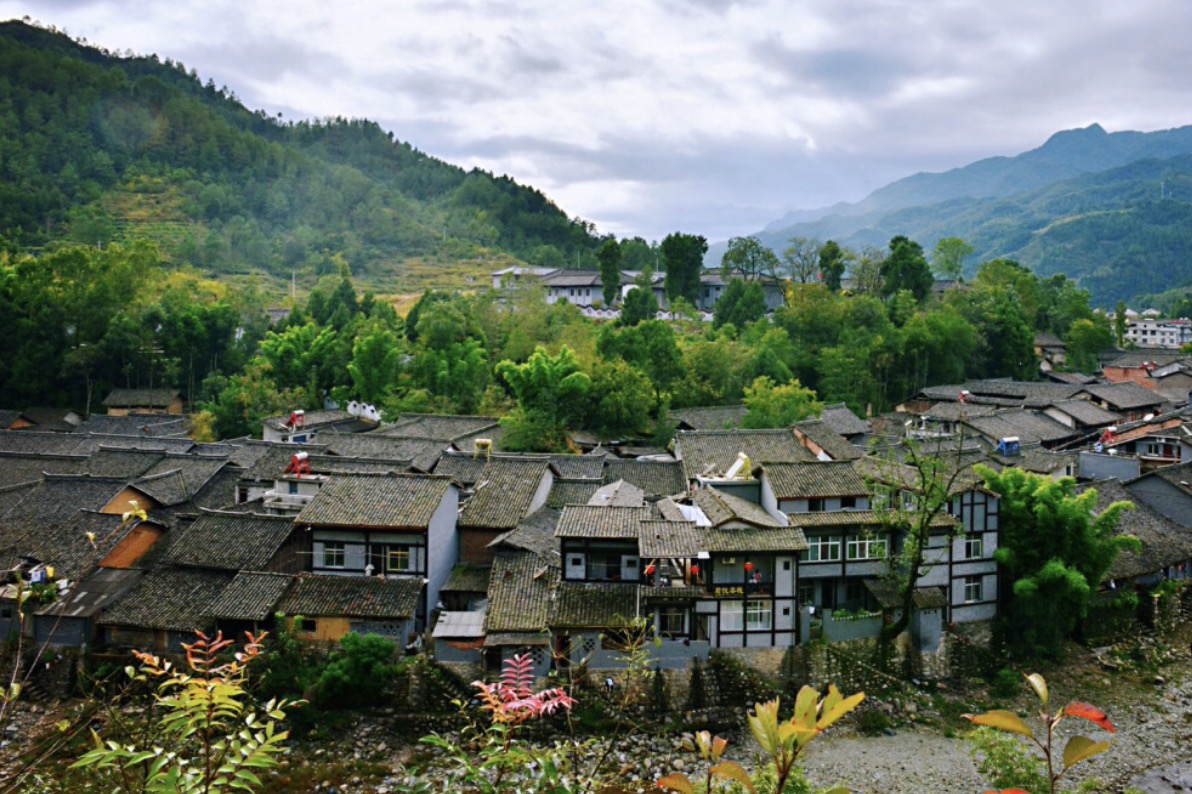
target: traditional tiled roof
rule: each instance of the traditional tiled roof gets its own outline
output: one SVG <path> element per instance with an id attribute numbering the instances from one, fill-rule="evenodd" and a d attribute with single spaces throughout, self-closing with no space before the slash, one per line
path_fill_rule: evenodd
<path id="1" fill-rule="evenodd" d="M 758 527 L 782 527 L 788 525 L 785 520 L 772 516 L 759 505 L 713 487 L 698 489 L 693 496 L 694 501 L 704 513 L 714 527 L 733 522 L 742 522 Z"/>
<path id="2" fill-rule="evenodd" d="M 966 425 L 993 441 L 1008 437 L 1018 437 L 1021 443 L 1027 444 L 1056 442 L 1077 435 L 1076 431 L 1038 411 L 1024 410 L 1009 410 L 982 417 L 976 417 L 965 420 Z"/>
<path id="3" fill-rule="evenodd" d="M 0 549 L 4 550 L 8 559 L 26 557 L 56 566 L 57 576 L 75 581 L 88 575 L 96 566 L 131 530 L 133 526 L 122 524 L 121 517 L 88 511 L 78 511 L 72 515 L 62 517 L 58 520 L 34 524 L 24 524 L 5 521 L 0 526 Z M 94 543 L 89 539 L 88 532 L 95 537 Z"/>
<path id="4" fill-rule="evenodd" d="M 1075 467 L 1078 461 L 1078 453 L 1074 451 L 1066 452 L 1060 452 L 1034 447 L 1022 448 L 1020 455 L 1014 457 L 996 458 L 1001 462 L 1035 473 L 1049 475 L 1067 466 Z"/>
<path id="5" fill-rule="evenodd" d="M 53 407 L 41 406 L 25 408 L 21 413 L 21 417 L 34 425 L 37 431 L 47 431 L 61 433 L 75 433 L 81 418 L 71 410 Z"/>
<path id="6" fill-rule="evenodd" d="M 561 477 L 574 480 L 594 480 L 599 481 L 604 479 L 604 463 L 602 459 L 588 456 L 555 454 L 548 456 L 551 464 Z M 614 479 L 622 479 L 620 476 Z"/>
<path id="7" fill-rule="evenodd" d="M 649 508 L 629 506 L 582 506 L 570 505 L 563 508 L 555 533 L 556 537 L 564 538 L 619 539 L 637 539 L 639 523 L 652 517 Z"/>
<path id="8" fill-rule="evenodd" d="M 797 527 L 780 527 L 750 528 L 700 528 L 703 550 L 714 553 L 746 552 L 796 552 L 806 550 L 808 545 L 803 531 Z"/>
<path id="9" fill-rule="evenodd" d="M 1154 363 L 1160 367 L 1180 360 L 1192 360 L 1192 358 L 1180 352 L 1155 350 L 1142 350 L 1126 351 L 1103 363 L 1107 367 L 1132 368 L 1139 368 L 1145 363 Z"/>
<path id="10" fill-rule="evenodd" d="M 703 549 L 702 536 L 693 522 L 661 520 L 644 520 L 639 523 L 639 553 L 642 558 L 672 559 L 693 558 Z"/>
<path id="11" fill-rule="evenodd" d="M 131 480 L 137 478 L 150 469 L 164 456 L 164 452 L 160 451 L 133 450 L 104 447 L 93 453 L 81 467 L 80 473 L 110 477 L 118 477 Z"/>
<path id="12" fill-rule="evenodd" d="M 919 394 L 929 399 L 941 401 L 958 401 L 961 391 L 968 391 L 970 400 L 977 404 L 992 404 L 1027 407 L 1043 407 L 1056 401 L 1069 399 L 1081 391 L 1082 386 L 1044 382 L 993 379 L 969 381 L 962 384 L 934 386 L 923 389 Z"/>
<path id="13" fill-rule="evenodd" d="M 622 480 L 617 480 L 597 489 L 588 500 L 587 504 L 593 506 L 628 507 L 637 507 L 645 504 L 645 494 L 641 489 Z"/>
<path id="14" fill-rule="evenodd" d="M 49 455 L 0 452 L 0 487 L 24 483 L 41 481 L 45 472 L 69 474 L 77 472 L 86 459 L 82 456 L 66 455 Z"/>
<path id="15" fill-rule="evenodd" d="M 494 549 L 504 547 L 530 551 L 557 565 L 559 554 L 559 545 L 555 537 L 555 531 L 562 511 L 547 506 L 539 509 L 518 523 L 517 527 L 500 535 L 488 544 Z"/>
<path id="16" fill-rule="evenodd" d="M 901 488 L 913 492 L 918 492 L 922 486 L 919 468 L 896 459 L 889 459 L 868 455 L 852 463 L 860 475 L 868 481 Z M 950 489 L 952 494 L 958 494 L 980 486 L 981 482 L 972 468 L 972 463 L 988 461 L 984 447 L 970 448 L 971 440 L 965 440 L 962 451 L 940 449 L 937 454 L 943 465 L 939 469 L 940 477 L 951 478 Z M 900 447 L 890 451 L 895 454 L 906 451 Z"/>
<path id="17" fill-rule="evenodd" d="M 296 529 L 292 517 L 241 513 L 205 512 L 172 543 L 164 561 L 171 565 L 209 568 L 234 571 L 247 570 L 263 570 L 281 547 Z"/>
<path id="18" fill-rule="evenodd" d="M 568 504 L 586 504 L 593 495 L 601 486 L 601 482 L 597 480 L 574 480 L 555 478 L 546 504 L 550 507 L 559 509 Z"/>
<path id="19" fill-rule="evenodd" d="M 605 465 L 605 482 L 623 480 L 636 486 L 644 492 L 646 498 L 651 500 L 686 492 L 686 482 L 682 463 L 678 461 L 657 461 L 623 460 L 609 458 Z"/>
<path id="20" fill-rule="evenodd" d="M 944 401 L 935 403 L 921 415 L 929 420 L 946 421 L 961 421 L 971 418 L 993 415 L 998 409 L 994 406 L 969 404 L 952 401 Z"/>
<path id="21" fill-rule="evenodd" d="M 186 437 L 163 436 L 148 437 L 141 435 L 129 435 L 88 433 L 88 434 L 75 434 L 80 440 L 78 451 L 85 454 L 93 453 L 101 448 L 115 448 L 149 450 L 163 452 L 185 453 L 196 448 L 196 444 Z"/>
<path id="22" fill-rule="evenodd" d="M 895 518 L 896 514 L 888 511 L 872 510 L 849 510 L 851 511 L 803 513 L 790 515 L 791 523 L 806 530 L 828 527 L 879 527 L 887 525 Z M 954 517 L 942 512 L 932 520 L 931 527 L 936 528 L 949 528 L 958 526 L 959 522 Z"/>
<path id="23" fill-rule="evenodd" d="M 347 423 L 354 422 L 358 419 L 345 410 L 324 410 L 320 411 L 305 411 L 303 418 L 303 429 L 317 429 L 339 423 Z M 279 432 L 288 432 L 293 429 L 287 423 L 291 417 L 290 413 L 278 416 L 270 417 L 263 419 L 264 425 Z"/>
<path id="24" fill-rule="evenodd" d="M 492 442 L 490 452 L 496 452 L 502 450 L 502 441 L 504 433 L 504 426 L 496 425 L 478 430 L 468 434 L 451 439 L 451 448 L 466 454 L 473 454 L 477 452 L 483 454 L 483 450 L 477 450 L 476 441 L 487 440 Z"/>
<path id="25" fill-rule="evenodd" d="M 298 577 L 278 605 L 279 611 L 291 615 L 386 619 L 409 618 L 415 614 L 424 583 L 418 578 L 383 579 L 379 577 L 316 575 L 305 574 Z"/>
<path id="26" fill-rule="evenodd" d="M 1082 424 L 1092 426 L 1102 426 L 1114 424 L 1122 418 L 1119 414 L 1104 410 L 1090 401 L 1077 399 L 1057 402 L 1053 404 L 1053 408 L 1066 414 Z"/>
<path id="27" fill-rule="evenodd" d="M 402 528 L 425 529 L 453 485 L 451 478 L 429 475 L 382 475 L 346 474 L 331 476 L 296 519 L 297 523 L 321 526 L 374 528 Z"/>
<path id="28" fill-rule="evenodd" d="M 191 431 L 191 420 L 190 416 L 135 414 L 120 416 L 93 414 L 79 425 L 77 432 L 110 435 L 140 436 L 152 438 L 161 437 L 184 437 Z"/>
<path id="29" fill-rule="evenodd" d="M 682 461 L 685 477 L 690 480 L 711 474 L 722 474 L 730 468 L 742 452 L 753 461 L 784 462 L 814 461 L 815 457 L 799 443 L 789 429 L 772 430 L 724 431 L 703 431 L 679 432 L 676 436 L 676 452 Z"/>
<path id="30" fill-rule="evenodd" d="M 901 594 L 897 585 L 888 579 L 874 578 L 864 580 L 864 585 L 875 598 L 882 609 L 898 609 L 902 607 Z M 935 587 L 915 588 L 912 597 L 912 605 L 917 609 L 945 608 L 948 604 L 946 595 L 941 588 Z"/>
<path id="31" fill-rule="evenodd" d="M 1088 394 L 1117 410 L 1125 410 L 1157 407 L 1166 402 L 1164 397 L 1131 381 L 1106 384 L 1094 384 L 1083 387 L 1083 392 Z"/>
<path id="32" fill-rule="evenodd" d="M 0 429 L 7 429 L 22 416 L 20 410 L 10 409 L 0 409 Z"/>
<path id="33" fill-rule="evenodd" d="M 214 510 L 219 510 L 233 508 L 236 504 L 238 485 L 241 470 L 228 466 L 221 470 L 196 494 L 192 498 L 191 502 L 196 508 Z"/>
<path id="34" fill-rule="evenodd" d="M 223 590 L 233 580 L 234 574 L 230 572 L 191 569 L 159 568 L 148 572 L 131 590 L 113 606 L 102 613 L 102 624 L 146 629 L 190 632 L 209 629 L 214 621 L 212 606 Z"/>
<path id="35" fill-rule="evenodd" d="M 434 439 L 397 438 L 381 436 L 374 433 L 362 434 L 320 434 L 317 439 L 320 444 L 326 444 L 326 451 L 345 457 L 358 457 L 376 460 L 390 460 L 403 466 L 410 465 L 425 473 L 432 470 L 440 455 L 446 449 L 446 442 Z"/>
<path id="36" fill-rule="evenodd" d="M 869 424 L 855 414 L 843 403 L 825 405 L 821 415 L 821 420 L 839 434 L 847 438 L 867 434 L 869 430 Z"/>
<path id="37" fill-rule="evenodd" d="M 549 627 L 574 629 L 589 628 L 608 628 L 631 621 L 635 616 L 638 606 L 638 586 L 615 583 L 576 582 L 564 581 L 558 584 L 549 619 Z"/>
<path id="38" fill-rule="evenodd" d="M 103 400 L 102 404 L 109 407 L 126 408 L 166 408 L 176 399 L 182 396 L 176 389 L 162 388 L 160 389 L 115 389 Z"/>
<path id="39" fill-rule="evenodd" d="M 269 444 L 253 445 L 247 449 L 253 450 L 253 455 L 245 457 L 244 468 L 241 478 L 246 481 L 271 483 L 282 475 L 295 454 L 306 452 L 312 456 L 326 448 L 321 446 L 317 447 L 310 445 L 298 445 L 287 443 L 273 443 Z M 235 453 L 232 458 L 235 462 L 241 458 Z"/>
<path id="40" fill-rule="evenodd" d="M 439 458 L 434 468 L 434 473 L 439 475 L 450 476 L 462 485 L 469 487 L 473 486 L 479 478 L 488 461 L 486 457 L 454 452 L 444 452 Z"/>
<path id="41" fill-rule="evenodd" d="M 487 416 L 420 414 L 408 413 L 401 415 L 396 423 L 382 428 L 376 432 L 392 437 L 409 437 L 425 439 L 439 439 L 450 441 L 463 436 L 467 436 L 498 426 L 499 418 Z"/>
<path id="42" fill-rule="evenodd" d="M 24 522 L 28 525 L 43 524 L 73 517 L 83 510 L 98 511 L 108 504 L 125 486 L 126 480 L 119 478 L 50 474 L 3 518 L 7 521 Z"/>
<path id="43" fill-rule="evenodd" d="M 491 633 L 503 632 L 538 633 L 545 631 L 550 613 L 552 596 L 559 579 L 559 567 L 550 565 L 536 553 L 499 547 L 496 552 L 488 590 L 489 604 L 485 622 L 485 631 Z"/>
<path id="44" fill-rule="evenodd" d="M 133 569 L 100 568 L 72 586 L 66 596 L 41 609 L 37 614 L 42 615 L 61 615 L 66 618 L 90 618 L 118 600 L 144 575 L 144 571 Z"/>
<path id="45" fill-rule="evenodd" d="M 491 566 L 463 565 L 458 565 L 453 568 L 446 583 L 440 588 L 440 592 L 487 593 L 491 570 Z"/>
<path id="46" fill-rule="evenodd" d="M 848 496 L 867 496 L 870 490 L 851 462 L 818 462 L 791 464 L 763 464 L 762 476 L 770 485 L 777 499 L 826 498 Z"/>
<path id="47" fill-rule="evenodd" d="M 863 454 L 861 450 L 831 428 L 821 420 L 806 420 L 795 424 L 794 429 L 808 440 L 820 448 L 833 460 L 854 460 Z"/>
<path id="48" fill-rule="evenodd" d="M 511 529 L 530 512 L 542 480 L 547 473 L 550 462 L 544 459 L 518 458 L 499 456 L 490 459 L 476 484 L 474 493 L 460 511 L 458 526 L 465 528 Z"/>
<path id="49" fill-rule="evenodd" d="M 278 604 L 294 580 L 293 575 L 254 571 L 241 571 L 225 588 L 212 604 L 210 611 L 216 619 L 246 621 L 264 621 L 274 613 Z"/>
<path id="50" fill-rule="evenodd" d="M 21 453 L 46 454 L 89 455 L 100 446 L 88 436 L 81 435 L 30 431 L 0 433 L 0 451 Z"/>
<path id="51" fill-rule="evenodd" d="M 674 411 L 672 417 L 678 424 L 680 428 L 691 430 L 722 430 L 739 428 L 747 412 L 747 408 L 743 405 L 718 406 L 690 408 Z"/>
<path id="52" fill-rule="evenodd" d="M 485 613 L 481 611 L 449 612 L 445 611 L 440 614 L 432 635 L 436 639 L 468 639 L 484 637 L 484 627 Z"/>
<path id="53" fill-rule="evenodd" d="M 1167 566 L 1192 560 L 1192 532 L 1163 515 L 1138 499 L 1117 480 L 1102 480 L 1083 486 L 1081 490 L 1092 488 L 1097 491 L 1097 500 L 1094 510 L 1098 515 L 1116 501 L 1128 501 L 1134 503 L 1134 510 L 1123 511 L 1115 533 L 1133 535 L 1142 543 L 1142 552 L 1121 551 L 1106 575 L 1107 579 L 1136 577 L 1158 572 Z"/>
<path id="54" fill-rule="evenodd" d="M 174 506 L 189 502 L 228 464 L 225 458 L 190 456 L 168 456 L 160 460 L 146 471 L 135 482 L 136 487 L 153 497 L 162 506 Z"/>

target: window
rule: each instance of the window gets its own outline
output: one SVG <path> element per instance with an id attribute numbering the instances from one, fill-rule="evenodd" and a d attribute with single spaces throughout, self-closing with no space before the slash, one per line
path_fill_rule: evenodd
<path id="1" fill-rule="evenodd" d="M 823 512 L 825 509 L 825 500 L 822 498 L 812 498 L 808 500 L 808 512 Z"/>
<path id="2" fill-rule="evenodd" d="M 292 482 L 292 481 L 288 483 L 288 494 L 298 494 L 299 490 L 298 482 Z"/>
<path id="3" fill-rule="evenodd" d="M 983 581 L 981 576 L 968 576 L 964 578 L 964 603 L 971 603 L 983 601 Z"/>
<path id="4" fill-rule="evenodd" d="M 415 557 L 410 547 L 391 547 L 387 550 L 386 559 L 386 570 L 390 572 L 409 572 L 415 570 Z"/>
<path id="5" fill-rule="evenodd" d="M 984 557 L 983 548 L 983 541 L 981 536 L 978 535 L 974 536 L 964 536 L 963 559 L 978 559 Z"/>
<path id="6" fill-rule="evenodd" d="M 323 542 L 323 567 L 328 568 L 343 568 L 345 565 L 345 543 L 341 541 Z"/>
<path id="7" fill-rule="evenodd" d="M 849 536 L 847 540 L 846 554 L 848 560 L 885 559 L 888 555 L 888 536 Z"/>
<path id="8" fill-rule="evenodd" d="M 772 625 L 772 601 L 748 601 L 745 606 L 745 622 L 747 631 L 755 631 L 770 630 Z"/>
<path id="9" fill-rule="evenodd" d="M 303 618 L 301 628 L 302 632 L 312 633 L 317 630 L 317 621 L 313 619 L 307 619 Z"/>
<path id="10" fill-rule="evenodd" d="M 684 607 L 672 606 L 667 606 L 659 609 L 657 620 L 658 633 L 662 636 L 669 637 L 682 637 L 687 635 L 687 611 Z"/>
<path id="11" fill-rule="evenodd" d="M 845 496 L 841 498 L 841 509 L 855 509 L 857 505 L 857 498 L 854 496 Z"/>
<path id="12" fill-rule="evenodd" d="M 810 548 L 801 553 L 801 560 L 807 562 L 827 562 L 840 560 L 840 539 L 832 537 L 819 536 L 806 538 Z"/>
<path id="13" fill-rule="evenodd" d="M 800 606 L 815 606 L 816 586 L 814 582 L 799 582 L 797 589 L 797 600 Z"/>
<path id="14" fill-rule="evenodd" d="M 862 606 L 865 599 L 865 589 L 862 581 L 855 579 L 846 580 L 845 587 L 845 602 L 849 609 L 858 609 Z"/>
<path id="15" fill-rule="evenodd" d="M 741 631 L 743 628 L 743 602 L 737 601 L 722 601 L 720 605 L 721 609 L 720 615 L 721 619 L 721 631 Z"/>

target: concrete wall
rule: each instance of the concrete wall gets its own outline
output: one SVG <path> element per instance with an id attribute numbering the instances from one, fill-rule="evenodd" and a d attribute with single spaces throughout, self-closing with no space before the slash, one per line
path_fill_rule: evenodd
<path id="1" fill-rule="evenodd" d="M 459 490 L 452 484 L 432 517 L 427 530 L 427 542 L 428 554 L 427 577 L 428 582 L 426 593 L 428 607 L 433 608 L 439 601 L 439 591 L 446 582 L 452 570 L 459 560 L 459 537 L 456 524 L 459 502 Z"/>

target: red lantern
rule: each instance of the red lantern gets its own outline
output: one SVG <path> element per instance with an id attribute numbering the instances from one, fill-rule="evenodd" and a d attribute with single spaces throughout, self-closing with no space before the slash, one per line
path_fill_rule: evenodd
<path id="1" fill-rule="evenodd" d="M 650 562 L 645 569 L 645 575 L 649 576 L 654 574 L 656 569 L 654 564 Z"/>
<path id="2" fill-rule="evenodd" d="M 753 563 L 750 561 L 746 561 L 744 564 L 744 570 L 747 572 L 751 572 L 754 567 Z"/>
<path id="3" fill-rule="evenodd" d="M 693 565 L 690 567 L 690 571 L 693 576 L 698 576 L 700 573 L 700 565 Z"/>

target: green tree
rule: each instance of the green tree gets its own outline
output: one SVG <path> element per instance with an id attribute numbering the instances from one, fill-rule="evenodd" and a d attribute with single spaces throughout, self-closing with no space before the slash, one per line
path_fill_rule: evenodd
<path id="1" fill-rule="evenodd" d="M 622 307 L 619 323 L 626 326 L 634 326 L 644 321 L 655 319 L 659 309 L 658 302 L 651 289 L 638 286 L 631 289 L 626 295 Z"/>
<path id="2" fill-rule="evenodd" d="M 815 392 L 803 386 L 796 380 L 783 385 L 776 385 L 769 377 L 759 377 L 754 380 L 751 386 L 745 388 L 743 401 L 748 410 L 742 422 L 742 428 L 785 428 L 810 416 L 819 415 L 823 409 L 823 403 L 816 400 Z"/>
<path id="3" fill-rule="evenodd" d="M 931 265 L 936 277 L 952 280 L 958 280 L 961 276 L 965 259 L 974 253 L 975 248 L 959 237 L 947 237 L 939 240 L 934 247 Z"/>
<path id="4" fill-rule="evenodd" d="M 662 242 L 660 248 L 662 263 L 666 273 L 665 284 L 668 299 L 672 301 L 681 296 L 692 304 L 698 304 L 700 296 L 700 278 L 703 267 L 703 259 L 708 247 L 706 239 L 702 236 L 676 232 L 667 236 Z"/>
<path id="5" fill-rule="evenodd" d="M 820 281 L 820 253 L 822 246 L 819 240 L 797 236 L 791 238 L 782 253 L 782 264 L 784 273 L 792 280 L 801 283 L 809 283 Z"/>
<path id="6" fill-rule="evenodd" d="M 1127 325 L 1127 307 L 1124 301 L 1119 300 L 1115 306 L 1114 310 L 1113 327 L 1117 348 L 1123 348 L 1125 344 Z"/>
<path id="7" fill-rule="evenodd" d="M 721 266 L 722 277 L 727 279 L 735 271 L 742 273 L 748 278 L 755 278 L 765 275 L 774 276 L 778 268 L 778 258 L 770 248 L 764 245 L 754 236 L 731 238 L 722 257 Z"/>
<path id="8" fill-rule="evenodd" d="M 648 377 L 638 369 L 621 360 L 609 361 L 596 361 L 590 376 L 592 385 L 587 395 L 588 407 L 583 413 L 585 427 L 611 436 L 620 433 L 639 433 L 645 430 L 649 421 L 649 414 L 655 403 L 654 389 Z"/>
<path id="9" fill-rule="evenodd" d="M 999 473 L 979 465 L 975 469 L 990 490 L 999 495 L 999 547 L 996 554 L 1004 584 L 1007 608 L 1005 624 L 1013 646 L 1029 654 L 1056 656 L 1087 612 L 1090 600 L 1121 550 L 1141 550 L 1140 542 L 1132 536 L 1114 534 L 1122 512 L 1133 507 L 1129 502 L 1116 502 L 1094 516 L 1097 494 L 1094 488 L 1077 494 L 1075 481 L 1067 477 L 1058 481 L 1011 467 Z"/>
<path id="10" fill-rule="evenodd" d="M 622 254 L 621 247 L 615 238 L 610 237 L 604 241 L 596 252 L 599 268 L 602 287 L 602 295 L 605 307 L 610 308 L 614 306 L 620 293 L 621 266 Z"/>
<path id="11" fill-rule="evenodd" d="M 1078 372 L 1094 373 L 1099 369 L 1098 353 L 1113 348 L 1113 335 L 1105 322 L 1081 319 L 1072 324 L 1064 340 L 1067 354 L 1067 366 Z"/>
<path id="12" fill-rule="evenodd" d="M 855 253 L 848 249 L 841 248 L 835 241 L 829 240 L 821 246 L 818 253 L 819 263 L 819 271 L 822 275 L 822 280 L 831 292 L 838 292 L 841 288 L 841 281 L 851 261 L 855 260 Z"/>
<path id="13" fill-rule="evenodd" d="M 394 661 L 396 646 L 394 642 L 378 635 L 370 634 L 363 635 L 352 632 L 345 635 L 339 640 L 339 648 L 332 653 L 316 684 L 315 690 L 317 701 L 320 705 L 341 708 L 358 707 L 376 703 L 388 686 L 396 667 Z"/>
<path id="14" fill-rule="evenodd" d="M 766 306 L 764 290 L 760 282 L 734 278 L 729 281 L 714 307 L 713 327 L 718 328 L 727 323 L 731 323 L 739 329 L 765 316 Z"/>
<path id="15" fill-rule="evenodd" d="M 905 289 L 911 292 L 918 301 L 923 301 L 930 293 L 934 280 L 921 246 L 918 243 L 900 235 L 891 239 L 889 246 L 889 254 L 881 268 L 883 283 L 882 291 L 884 296 L 892 296 Z"/>
<path id="16" fill-rule="evenodd" d="M 201 407 L 213 415 L 218 436 L 225 439 L 246 436 L 261 436 L 263 418 L 285 414 L 297 408 L 308 407 L 307 394 L 301 389 L 281 389 L 271 378 L 271 366 L 267 360 L 258 357 L 248 364 L 243 373 L 226 377 L 218 374 L 210 376 L 203 382 L 202 391 L 213 396 Z"/>
<path id="17" fill-rule="evenodd" d="M 374 324 L 357 336 L 353 346 L 353 357 L 347 367 L 357 398 L 366 403 L 379 404 L 384 401 L 391 391 L 399 373 L 402 351 L 396 334 L 380 324 Z"/>
<path id="18" fill-rule="evenodd" d="M 506 360 L 497 365 L 496 374 L 506 382 L 518 400 L 518 407 L 500 421 L 506 430 L 502 444 L 512 450 L 556 451 L 567 448 L 566 430 L 576 404 L 588 391 L 591 385 L 590 377 L 581 371 L 573 351 L 565 345 L 557 356 L 552 356 L 542 347 L 537 348 L 527 361 L 521 364 Z"/>

